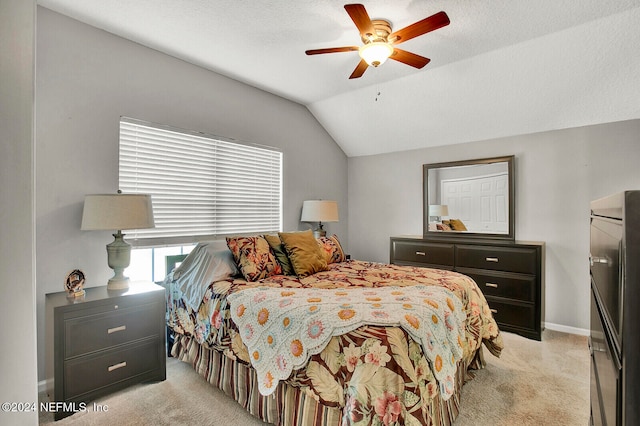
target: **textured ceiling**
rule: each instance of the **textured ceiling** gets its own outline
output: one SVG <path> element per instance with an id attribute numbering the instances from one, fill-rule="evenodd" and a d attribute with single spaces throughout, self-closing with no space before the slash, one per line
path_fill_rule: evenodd
<path id="1" fill-rule="evenodd" d="M 565 40 L 577 37 L 578 45 L 600 45 L 618 41 L 619 33 L 629 33 L 630 43 L 638 40 L 638 0 L 399 0 L 394 2 L 375 0 L 363 2 L 371 18 L 386 18 L 396 30 L 443 10 L 450 16 L 451 25 L 404 43 L 401 48 L 432 59 L 425 68 L 419 70 L 391 60 L 377 69 L 369 68 L 361 79 L 347 79 L 359 60 L 357 52 L 305 56 L 305 49 L 354 45 L 361 44 L 358 31 L 344 9 L 344 2 L 327 0 L 273 0 L 266 2 L 240 0 L 38 0 L 38 4 L 99 28 L 307 106 L 349 156 L 373 154 L 551 129 L 576 124 L 547 122 L 530 126 L 528 120 L 515 128 L 490 125 L 479 132 L 472 126 L 473 134 L 450 132 L 465 121 L 461 113 L 477 115 L 486 103 L 496 103 L 496 113 L 515 104 L 514 97 L 531 96 L 529 84 L 511 85 L 503 80 L 513 78 L 523 82 L 554 66 L 557 70 L 548 76 L 550 84 L 557 84 L 558 74 L 564 69 L 565 51 L 559 51 Z M 590 53 L 585 51 L 586 57 L 578 57 L 566 66 L 582 67 Z M 490 83 L 499 93 L 479 89 Z M 605 39 L 596 30 L 614 34 Z M 630 27 L 620 28 L 617 17 Z M 548 64 L 538 71 L 535 64 Z M 559 60 L 552 64 L 547 56 Z M 441 118 L 429 121 L 435 115 Z"/>

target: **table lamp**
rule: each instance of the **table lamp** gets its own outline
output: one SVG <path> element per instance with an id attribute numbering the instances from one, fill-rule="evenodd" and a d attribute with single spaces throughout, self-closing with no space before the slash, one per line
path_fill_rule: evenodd
<path id="1" fill-rule="evenodd" d="M 141 194 L 93 194 L 85 196 L 81 230 L 115 230 L 114 241 L 107 245 L 108 261 L 109 267 L 114 270 L 114 276 L 108 280 L 107 290 L 123 290 L 129 288 L 129 278 L 123 275 L 124 271 L 130 264 L 131 245 L 124 240 L 122 230 L 151 228 L 155 227 L 152 206 L 151 195 Z"/>
<path id="2" fill-rule="evenodd" d="M 336 201 L 322 200 L 308 200 L 303 202 L 303 205 L 301 219 L 302 222 L 318 222 L 318 227 L 313 231 L 314 237 L 318 238 L 326 236 L 326 232 L 323 228 L 322 222 L 338 222 L 338 209 Z"/>
<path id="3" fill-rule="evenodd" d="M 441 222 L 441 218 L 444 216 L 448 216 L 449 214 L 447 205 L 429 205 L 429 217 L 434 218 L 435 222 Z"/>

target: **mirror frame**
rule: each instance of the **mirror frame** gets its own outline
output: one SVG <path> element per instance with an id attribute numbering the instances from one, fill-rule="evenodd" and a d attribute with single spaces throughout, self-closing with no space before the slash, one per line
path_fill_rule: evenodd
<path id="1" fill-rule="evenodd" d="M 458 239 L 469 239 L 502 240 L 515 241 L 515 177 L 514 168 L 515 156 L 506 156 L 459 161 L 446 162 L 429 164 L 423 164 L 423 238 L 432 240 L 457 238 Z M 429 231 L 429 208 L 428 179 L 430 170 L 442 168 L 499 163 L 497 162 L 506 162 L 508 171 L 508 194 L 509 198 L 508 207 L 508 216 L 509 220 L 508 233 L 504 234 L 492 233 L 470 232 L 439 232 Z"/>

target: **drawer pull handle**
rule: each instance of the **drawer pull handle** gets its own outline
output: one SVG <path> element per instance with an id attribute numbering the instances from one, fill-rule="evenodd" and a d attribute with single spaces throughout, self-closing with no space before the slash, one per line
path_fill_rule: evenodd
<path id="1" fill-rule="evenodd" d="M 126 325 L 121 325 L 123 326 L 120 326 L 108 329 L 107 332 L 109 334 L 110 334 L 121 331 L 125 331 L 126 329 Z"/>
<path id="2" fill-rule="evenodd" d="M 498 288 L 498 284 L 492 283 L 487 282 L 486 284 L 485 282 L 485 286 L 494 288 Z"/>
<path id="3" fill-rule="evenodd" d="M 500 260 L 496 257 L 487 257 L 486 260 L 488 262 L 496 262 L 496 263 Z"/>
<path id="4" fill-rule="evenodd" d="M 416 251 L 416 255 L 423 256 L 427 255 L 426 254 L 425 252 L 420 251 Z"/>
<path id="5" fill-rule="evenodd" d="M 108 371 L 111 372 L 117 369 L 124 367 L 126 367 L 127 363 L 125 362 L 120 362 L 122 363 L 115 364 L 111 366 L 108 367 Z"/>
<path id="6" fill-rule="evenodd" d="M 493 314 L 497 314 L 498 312 L 498 310 L 496 309 L 490 309 L 490 310 Z"/>
<path id="7" fill-rule="evenodd" d="M 610 260 L 608 258 L 604 257 L 598 257 L 594 256 L 590 258 L 590 262 L 591 266 L 595 266 L 593 265 L 597 263 L 605 264 L 609 264 L 610 262 Z"/>

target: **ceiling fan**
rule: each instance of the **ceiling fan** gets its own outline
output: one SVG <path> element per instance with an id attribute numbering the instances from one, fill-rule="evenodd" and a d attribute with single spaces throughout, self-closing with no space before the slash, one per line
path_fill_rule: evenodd
<path id="1" fill-rule="evenodd" d="M 364 44 L 360 46 L 350 46 L 308 50 L 304 53 L 310 55 L 354 51 L 358 51 L 361 59 L 349 78 L 352 79 L 361 77 L 369 66 L 377 67 L 383 63 L 389 58 L 420 69 L 430 62 L 431 59 L 394 47 L 398 44 L 448 25 L 450 21 L 446 13 L 442 11 L 397 31 L 392 32 L 390 21 L 379 19 L 371 20 L 363 4 L 348 4 L 344 7 L 360 32 L 360 36 Z"/>

